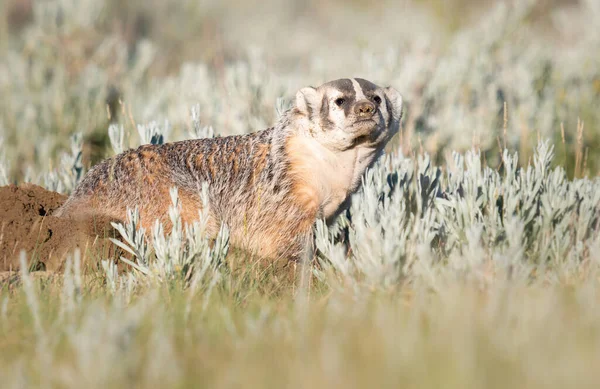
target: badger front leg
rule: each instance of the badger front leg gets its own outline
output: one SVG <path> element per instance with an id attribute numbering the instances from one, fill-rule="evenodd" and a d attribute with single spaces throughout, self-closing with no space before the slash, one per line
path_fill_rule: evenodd
<path id="1" fill-rule="evenodd" d="M 312 259 L 313 235 L 313 227 L 315 219 L 308 219 L 306 220 L 290 220 L 286 223 L 271 223 L 271 225 L 257 232 L 251 236 L 247 242 L 252 251 L 262 257 L 277 259 L 283 259 L 299 263 L 307 258 Z"/>

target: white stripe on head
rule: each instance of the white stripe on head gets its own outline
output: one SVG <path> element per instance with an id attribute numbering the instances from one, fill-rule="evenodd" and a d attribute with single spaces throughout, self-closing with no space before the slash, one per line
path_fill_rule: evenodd
<path id="1" fill-rule="evenodd" d="M 366 98 L 360 85 L 354 78 L 352 78 L 350 79 L 353 85 L 355 92 L 356 96 L 355 97 L 355 101 L 357 101 L 357 102 Z"/>

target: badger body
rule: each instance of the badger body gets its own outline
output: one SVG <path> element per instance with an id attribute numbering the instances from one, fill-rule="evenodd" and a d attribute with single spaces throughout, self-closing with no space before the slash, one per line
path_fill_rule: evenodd
<path id="1" fill-rule="evenodd" d="M 402 97 L 392 88 L 381 88 L 364 79 L 341 79 L 324 84 L 317 88 L 307 87 L 297 92 L 295 105 L 283 114 L 274 127 L 245 135 L 189 140 L 158 145 L 144 145 L 103 161 L 89 171 L 57 214 L 63 217 L 99 216 L 124 222 L 129 207 L 139 209 L 141 225 L 148 230 L 157 220 L 169 228 L 170 187 L 177 187 L 180 202 L 182 222 L 189 223 L 198 218 L 202 204 L 200 192 L 203 182 L 208 183 L 209 217 L 208 233 L 215 236 L 222 222 L 228 226 L 232 245 L 264 257 L 297 259 L 310 241 L 312 228 L 317 218 L 324 218 L 330 222 L 349 205 L 350 196 L 357 190 L 362 175 L 381 153 L 386 143 L 398 131 L 402 106 Z"/>

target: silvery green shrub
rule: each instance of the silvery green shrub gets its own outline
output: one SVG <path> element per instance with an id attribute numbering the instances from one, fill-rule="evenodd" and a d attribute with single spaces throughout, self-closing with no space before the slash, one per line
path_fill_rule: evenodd
<path id="1" fill-rule="evenodd" d="M 112 242 L 132 256 L 132 260 L 121 255 L 120 260 L 130 266 L 138 282 L 151 281 L 165 282 L 175 280 L 181 280 L 196 287 L 200 280 L 219 278 L 219 267 L 227 253 L 229 245 L 229 234 L 226 226 L 222 226 L 212 247 L 206 233 L 209 211 L 207 187 L 205 183 L 201 189 L 201 198 L 203 202 L 203 208 L 199 211 L 198 220 L 184 226 L 180 214 L 180 206 L 177 188 L 170 188 L 171 204 L 169 209 L 170 231 L 166 232 L 163 225 L 157 220 L 148 235 L 139 224 L 139 214 L 137 210 L 128 210 L 127 223 L 111 223 L 120 235 L 121 239 L 110 238 Z M 106 260 L 103 265 L 107 280 L 113 289 L 117 278 L 116 269 Z"/>
<path id="2" fill-rule="evenodd" d="M 321 268 L 316 274 L 334 273 L 345 280 L 380 287 L 390 286 L 425 270 L 420 260 L 429 261 L 429 265 L 439 263 L 456 270 L 458 274 L 489 262 L 500 268 L 524 264 L 532 264 L 551 267 L 576 266 L 586 261 L 597 260 L 599 254 L 591 250 L 598 240 L 600 217 L 600 180 L 586 178 L 569 181 L 562 167 L 552 167 L 553 148 L 549 142 L 540 142 L 532 162 L 523 168 L 517 168 L 517 155 L 504 150 L 502 164 L 496 168 L 483 166 L 481 153 L 473 150 L 464 154 L 454 153 L 452 162 L 444 170 L 432 166 L 431 161 L 426 155 L 414 160 L 395 154 L 385 156 L 364 177 L 361 191 L 354 196 L 349 214 L 337 222 L 349 229 L 347 246 L 338 240 L 337 225 L 329 232 L 322 222 L 317 223 L 316 240 Z"/>

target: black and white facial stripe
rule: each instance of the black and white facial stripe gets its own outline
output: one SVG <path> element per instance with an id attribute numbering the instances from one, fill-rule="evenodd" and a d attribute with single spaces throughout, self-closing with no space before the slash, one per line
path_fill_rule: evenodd
<path id="1" fill-rule="evenodd" d="M 385 91 L 381 88 L 369 81 L 359 78 L 354 78 L 350 79 L 341 79 L 329 82 L 318 88 L 323 94 L 321 101 L 320 118 L 323 128 L 343 127 L 347 127 L 351 125 L 351 121 L 357 121 L 360 119 L 373 119 L 386 126 L 391 115 L 390 109 L 391 105 L 386 100 Z M 343 115 L 340 115 L 341 111 L 343 111 Z"/>
<path id="2" fill-rule="evenodd" d="M 350 109 L 353 105 L 355 103 L 357 94 L 353 84 L 350 79 L 341 79 L 339 80 L 333 81 L 325 85 L 329 86 L 342 93 L 342 95 L 334 100 L 334 104 L 336 99 L 342 99 L 345 101 L 339 107 L 343 109 L 346 116 L 350 115 Z M 324 100 L 328 100 L 330 97 L 325 94 L 323 98 Z M 329 109 L 326 113 L 329 116 Z M 322 116 L 325 112 L 322 111 Z"/>
<path id="3" fill-rule="evenodd" d="M 402 98 L 396 90 L 390 87 L 382 88 L 365 79 L 357 78 L 333 80 L 316 88 L 309 87 L 301 89 L 296 95 L 296 106 L 299 112 L 303 113 L 313 124 L 313 128 L 319 128 L 321 132 L 328 133 L 328 141 L 337 142 L 343 147 L 351 147 L 353 140 L 357 137 L 375 143 L 389 139 L 398 129 L 402 105 Z"/>
<path id="4" fill-rule="evenodd" d="M 373 102 L 379 109 L 381 104 L 386 112 L 386 117 L 391 117 L 393 113 L 391 104 L 383 92 L 381 88 L 371 82 L 361 78 L 345 78 L 338 80 L 332 81 L 323 85 L 318 89 L 327 89 L 331 88 L 339 92 L 341 97 L 332 100 L 334 104 L 339 103 L 339 108 L 343 109 L 346 117 L 352 116 L 352 109 L 356 103 L 366 100 Z M 323 96 L 321 104 L 321 120 L 328 124 L 330 123 L 329 112 L 331 100 L 326 92 Z"/>
<path id="5" fill-rule="evenodd" d="M 372 101 L 376 96 L 380 99 L 382 98 L 376 94 L 376 91 L 381 88 L 369 81 L 359 78 L 355 78 L 351 79 L 341 79 L 329 82 L 320 87 L 321 88 L 329 87 L 341 92 L 342 96 L 338 99 L 343 99 L 343 103 L 340 104 L 340 108 L 343 108 L 345 115 L 350 116 L 355 103 L 364 100 L 368 100 Z M 329 100 L 326 94 L 323 97 L 321 112 L 321 116 L 323 120 L 328 121 L 328 119 L 324 116 L 329 113 Z M 375 104 L 379 104 L 376 100 Z"/>

